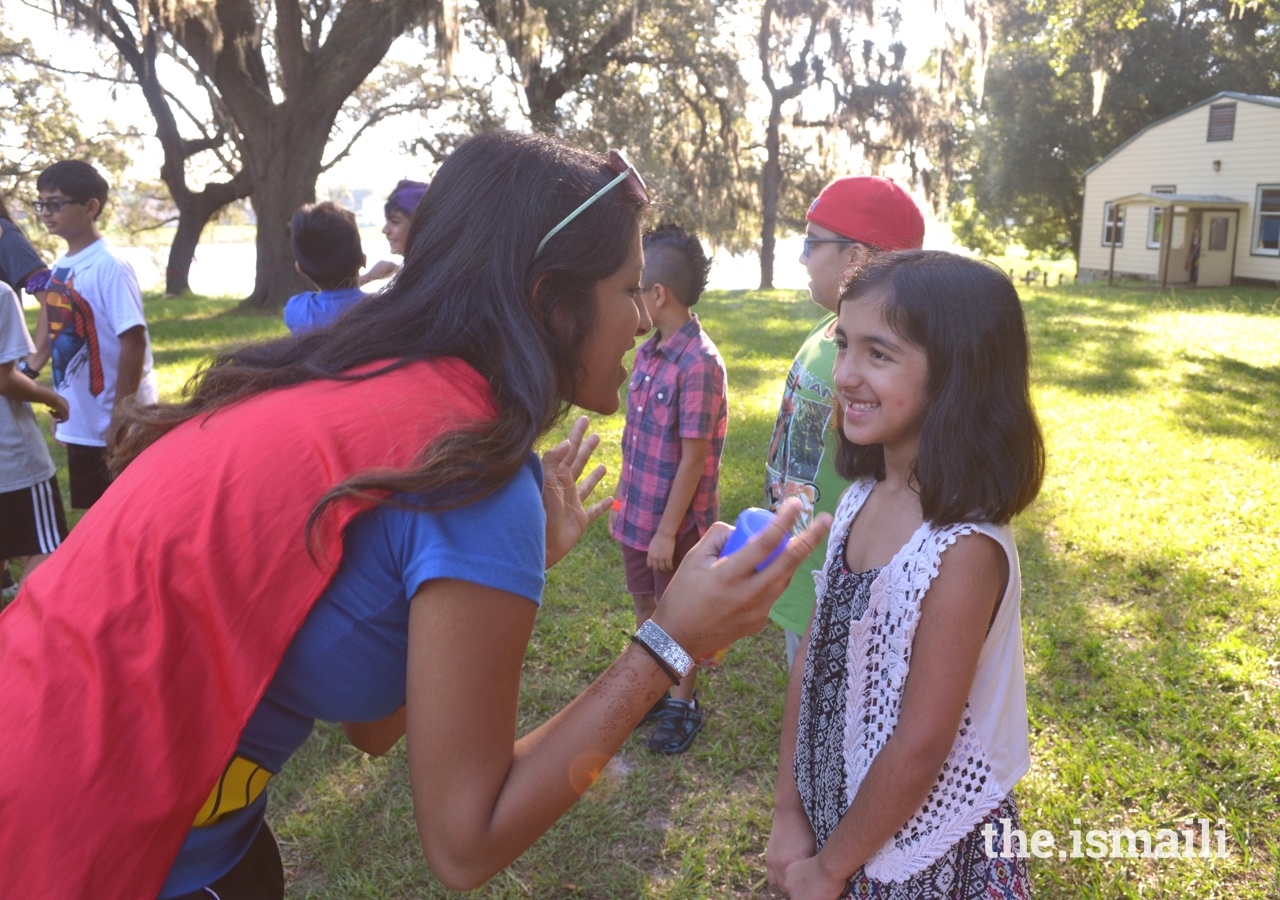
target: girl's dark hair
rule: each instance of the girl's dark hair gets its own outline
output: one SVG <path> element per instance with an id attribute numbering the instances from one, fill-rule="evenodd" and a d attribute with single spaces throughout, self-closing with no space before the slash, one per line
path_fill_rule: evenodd
<path id="1" fill-rule="evenodd" d="M 594 323 L 595 283 L 620 270 L 636 246 L 647 201 L 621 186 L 606 193 L 556 235 L 535 259 L 535 250 L 546 233 L 585 199 L 613 178 L 604 158 L 537 134 L 494 132 L 468 139 L 444 162 L 414 216 L 403 269 L 382 293 L 357 305 L 330 326 L 225 353 L 198 372 L 186 386 L 182 403 L 131 409 L 130 422 L 113 447 L 112 467 L 118 471 L 172 427 L 266 391 L 319 379 L 364 379 L 415 361 L 440 356 L 460 357 L 488 380 L 498 411 L 493 421 L 444 435 L 421 454 L 414 468 L 401 472 L 358 473 L 329 491 L 312 510 L 310 528 L 332 501 L 345 496 L 372 497 L 375 491 L 421 493 L 434 509 L 452 508 L 486 495 L 517 472 L 537 440 L 565 414 L 584 370 L 580 361 L 582 346 Z M 355 366 L 385 360 L 388 365 L 360 375 L 343 374 Z"/>
<path id="2" fill-rule="evenodd" d="M 913 475 L 925 519 L 939 526 L 968 521 L 1005 523 L 1031 503 L 1040 490 L 1045 468 L 1044 442 L 1030 398 L 1028 341 L 1021 303 L 1009 277 L 993 266 L 941 251 L 909 250 L 879 254 L 845 286 L 839 302 L 856 302 L 869 298 L 880 303 L 886 323 L 901 338 L 925 350 L 928 370 L 926 388 L 929 405 L 923 425 Z M 836 469 L 844 479 L 885 478 L 883 445 L 854 445 L 843 434 L 843 417 L 837 404 L 838 451 Z"/>

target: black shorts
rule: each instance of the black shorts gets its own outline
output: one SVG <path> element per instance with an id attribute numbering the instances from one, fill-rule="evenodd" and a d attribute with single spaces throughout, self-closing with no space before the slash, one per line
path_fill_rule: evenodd
<path id="1" fill-rule="evenodd" d="M 100 498 L 110 484 L 110 478 L 106 464 L 107 448 L 67 443 L 66 448 L 67 452 L 71 506 L 75 509 L 88 509 Z"/>
<path id="2" fill-rule="evenodd" d="M 68 531 L 56 475 L 47 481 L 25 488 L 0 494 L 0 559 L 42 555 L 52 553 L 67 535 Z"/>

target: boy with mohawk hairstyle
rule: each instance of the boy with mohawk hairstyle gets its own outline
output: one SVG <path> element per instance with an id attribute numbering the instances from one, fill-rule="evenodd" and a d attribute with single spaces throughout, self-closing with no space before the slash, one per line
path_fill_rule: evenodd
<path id="1" fill-rule="evenodd" d="M 628 394 L 622 452 L 623 464 L 609 531 L 622 544 L 628 592 L 632 595 L 637 627 L 650 618 L 684 556 L 718 518 L 720 461 L 727 427 L 727 377 L 723 359 L 691 310 L 707 285 L 710 263 L 698 239 L 677 224 L 664 224 L 644 235 L 645 261 L 639 295 L 654 324 L 656 334 L 637 349 Z M 647 742 L 650 750 L 671 755 L 686 751 L 703 725 L 703 712 L 695 692 L 696 668 L 675 685 L 671 696 L 662 696 L 644 719 L 658 722 Z"/>
<path id="2" fill-rule="evenodd" d="M 360 288 L 360 271 L 365 263 L 360 236 L 353 213 L 332 202 L 304 205 L 292 217 L 289 230 L 298 272 L 313 282 L 320 289 L 294 295 L 285 303 L 284 322 L 293 335 L 330 324 L 366 295 Z"/>

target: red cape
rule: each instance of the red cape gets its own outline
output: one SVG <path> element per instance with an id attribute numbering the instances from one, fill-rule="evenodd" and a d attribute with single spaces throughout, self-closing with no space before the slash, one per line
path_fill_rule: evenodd
<path id="1" fill-rule="evenodd" d="M 360 382 L 319 381 L 262 394 L 174 429 L 132 463 L 0 616 L 0 894 L 17 898 L 155 898 L 197 812 L 235 750 L 240 733 L 267 687 L 291 639 L 339 565 L 342 528 L 369 503 L 340 502 L 324 517 L 315 561 L 307 552 L 304 523 L 321 495 L 353 473 L 376 468 L 406 469 L 441 431 L 495 415 L 486 380 L 457 359 L 418 363 Z"/>

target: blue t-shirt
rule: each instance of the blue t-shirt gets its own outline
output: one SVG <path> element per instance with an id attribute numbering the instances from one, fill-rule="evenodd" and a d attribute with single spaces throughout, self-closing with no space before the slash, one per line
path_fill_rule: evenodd
<path id="1" fill-rule="evenodd" d="M 241 736 L 236 753 L 275 774 L 306 739 L 316 721 L 373 721 L 389 715 L 405 703 L 410 599 L 424 582 L 441 578 L 456 579 L 508 591 L 540 604 L 545 575 L 545 515 L 541 501 L 542 471 L 538 458 L 531 453 L 526 466 L 509 482 L 484 499 L 455 510 L 433 513 L 383 506 L 356 517 L 345 533 L 342 565 L 296 634 L 263 698 Z M 159 896 L 166 899 L 198 890 L 228 872 L 246 852 L 263 819 L 267 794 L 266 790 L 251 805 L 205 827 L 190 830 Z"/>
<path id="2" fill-rule="evenodd" d="M 358 286 L 328 291 L 304 292 L 293 296 L 286 302 L 283 313 L 284 322 L 291 333 L 296 335 L 332 323 L 356 303 L 366 296 Z"/>

